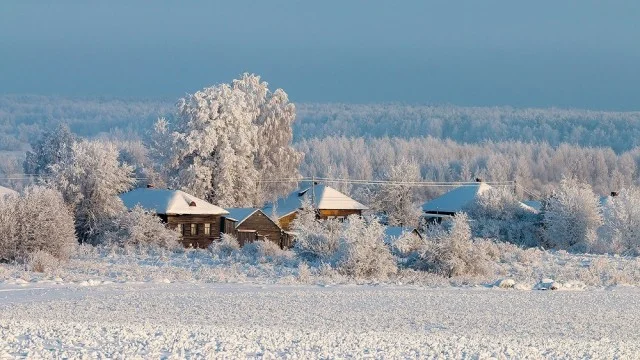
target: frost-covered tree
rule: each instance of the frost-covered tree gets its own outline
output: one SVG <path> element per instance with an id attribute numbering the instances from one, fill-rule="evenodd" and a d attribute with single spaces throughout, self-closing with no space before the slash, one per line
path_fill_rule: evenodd
<path id="1" fill-rule="evenodd" d="M 24 164 L 24 169 L 25 173 L 38 176 L 50 174 L 50 167 L 69 155 L 72 147 L 78 140 L 66 124 L 60 124 L 52 130 L 43 134 L 39 140 L 31 145 L 32 151 L 27 152 Z"/>
<path id="2" fill-rule="evenodd" d="M 539 235 L 540 230 L 538 225 L 540 221 L 540 216 L 536 214 L 535 210 L 527 207 L 519 201 L 512 190 L 504 187 L 493 188 L 483 192 L 476 197 L 474 202 L 465 209 L 470 218 L 474 219 L 471 223 L 471 228 L 474 235 L 479 237 L 496 239 L 502 241 L 506 241 L 521 245 L 532 246 L 537 246 L 540 240 Z"/>
<path id="3" fill-rule="evenodd" d="M 262 201 L 276 200 L 279 195 L 287 194 L 298 184 L 294 181 L 280 181 L 284 178 L 298 179 L 299 175 L 298 169 L 303 157 L 302 153 L 298 152 L 292 145 L 293 138 L 292 125 L 296 118 L 295 105 L 289 102 L 287 94 L 281 89 L 277 89 L 272 94 L 268 93 L 265 102 L 255 123 L 258 127 L 256 163 L 256 167 L 261 176 L 260 191 L 258 195 Z"/>
<path id="4" fill-rule="evenodd" d="M 108 222 L 125 209 L 118 195 L 130 189 L 135 182 L 132 167 L 119 161 L 119 153 L 117 147 L 112 143 L 100 141 L 83 141 L 73 144 L 70 154 L 51 167 L 51 176 L 45 181 L 48 185 L 60 191 L 63 195 L 65 201 L 75 213 L 76 230 L 79 237 L 82 241 L 95 242 L 97 237 Z"/>
<path id="5" fill-rule="evenodd" d="M 152 213 L 147 212 L 141 206 L 137 206 L 130 210 L 122 212 L 113 219 L 109 229 L 104 233 L 102 242 L 107 243 L 116 244 L 122 246 L 157 246 L 169 249 L 179 247 L 180 233 L 166 227 L 159 217 Z"/>
<path id="6" fill-rule="evenodd" d="M 335 267 L 342 273 L 356 278 L 373 279 L 385 279 L 390 275 L 397 271 L 396 261 L 389 248 L 384 242 L 385 231 L 385 227 L 374 219 L 366 220 L 358 215 L 351 215 L 344 224 L 340 239 L 340 245 L 335 257 Z"/>
<path id="7" fill-rule="evenodd" d="M 603 224 L 599 199 L 590 186 L 580 182 L 573 178 L 565 178 L 560 183 L 559 187 L 547 201 L 544 211 L 543 220 L 545 228 L 545 237 L 547 245 L 553 248 L 588 252 L 596 241 L 598 228 Z"/>
<path id="8" fill-rule="evenodd" d="M 630 188 L 619 191 L 618 196 L 607 198 L 603 206 L 604 224 L 601 230 L 601 241 L 600 246 L 602 251 L 617 253 L 621 254 L 640 255 L 640 189 L 636 188 Z"/>
<path id="9" fill-rule="evenodd" d="M 58 191 L 40 186 L 34 186 L 26 189 L 22 195 L 12 195 L 0 198 L 0 259 L 10 260 L 17 259 L 25 259 L 30 254 L 43 251 L 59 259 L 65 259 L 69 257 L 77 244 L 74 227 L 74 220 L 61 195 Z"/>
<path id="10" fill-rule="evenodd" d="M 391 226 L 417 226 L 421 213 L 420 207 L 416 202 L 416 186 L 405 183 L 421 181 L 420 169 L 418 164 L 414 161 L 403 158 L 396 163 L 391 165 L 389 169 L 385 172 L 384 179 L 391 182 L 395 182 L 397 184 L 383 184 L 378 190 L 373 200 L 372 207 L 386 215 L 387 222 Z"/>
<path id="11" fill-rule="evenodd" d="M 164 165 L 173 184 L 177 187 L 224 207 L 261 205 L 266 200 L 271 199 L 289 190 L 291 185 L 284 183 L 278 184 L 267 180 L 286 178 L 299 178 L 298 167 L 302 157 L 291 145 L 292 134 L 291 125 L 295 116 L 295 109 L 282 89 L 270 93 L 266 82 L 261 81 L 259 76 L 244 74 L 240 80 L 234 80 L 232 84 L 221 84 L 204 89 L 179 100 L 177 107 L 177 115 L 173 124 L 161 119 L 156 125 L 157 135 L 153 142 L 165 148 L 156 150 L 160 156 L 164 155 Z"/>

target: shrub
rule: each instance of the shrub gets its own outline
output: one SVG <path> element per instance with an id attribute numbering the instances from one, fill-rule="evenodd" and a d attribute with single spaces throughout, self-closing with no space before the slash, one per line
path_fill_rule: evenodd
<path id="1" fill-rule="evenodd" d="M 103 238 L 103 242 L 110 244 L 116 244 L 120 246 L 157 246 L 169 249 L 173 249 L 179 246 L 179 233 L 166 227 L 159 217 L 152 213 L 148 213 L 141 206 L 136 206 L 130 211 L 121 213 L 113 219 L 109 230 L 106 231 Z"/>
<path id="2" fill-rule="evenodd" d="M 219 255 L 228 256 L 234 252 L 240 250 L 240 245 L 236 237 L 230 234 L 222 233 L 221 236 L 221 240 L 217 242 L 212 243 L 209 248 L 211 252 Z"/>
<path id="3" fill-rule="evenodd" d="M 545 237 L 548 246 L 558 249 L 588 252 L 597 240 L 597 231 L 603 222 L 601 212 L 599 198 L 588 184 L 581 183 L 574 179 L 565 178 L 561 181 L 559 189 L 550 197 L 545 207 L 543 219 L 545 227 Z"/>
<path id="4" fill-rule="evenodd" d="M 305 198 L 302 203 L 302 208 L 298 213 L 296 218 L 292 224 L 292 229 L 296 235 L 295 236 L 294 251 L 302 258 L 311 262 L 320 261 L 328 262 L 333 258 L 338 250 L 340 242 L 340 238 L 341 224 L 331 220 L 322 221 L 316 219 L 316 213 L 309 199 Z"/>
<path id="5" fill-rule="evenodd" d="M 341 273 L 355 278 L 374 279 L 385 279 L 390 275 L 397 271 L 396 261 L 389 249 L 384 242 L 384 226 L 375 220 L 367 221 L 360 216 L 352 215 L 348 219 L 344 226 L 340 239 L 340 245 L 336 255 L 335 264 L 337 270 Z"/>
<path id="6" fill-rule="evenodd" d="M 8 260 L 22 259 L 27 261 L 28 255 L 39 251 L 43 251 L 59 259 L 67 259 L 73 252 L 77 244 L 74 228 L 74 219 L 64 202 L 62 196 L 58 191 L 39 186 L 34 186 L 26 189 L 22 196 L 17 195 L 0 198 L 0 258 Z"/>
<path id="7" fill-rule="evenodd" d="M 427 233 L 422 246 L 410 255 L 410 261 L 406 264 L 411 268 L 433 272 L 448 277 L 464 275 L 482 275 L 487 273 L 489 269 L 489 260 L 487 254 L 475 248 L 467 215 L 459 212 L 451 221 L 448 231 L 441 226 L 435 226 Z"/>
<path id="8" fill-rule="evenodd" d="M 59 266 L 59 260 L 49 253 L 41 250 L 35 252 L 28 255 L 28 266 L 31 271 L 44 273 L 53 270 Z"/>

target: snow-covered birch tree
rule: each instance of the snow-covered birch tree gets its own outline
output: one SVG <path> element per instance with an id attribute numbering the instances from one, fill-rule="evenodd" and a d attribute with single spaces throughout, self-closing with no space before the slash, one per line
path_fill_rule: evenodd
<path id="1" fill-rule="evenodd" d="M 224 207 L 261 205 L 266 200 L 282 194 L 289 189 L 288 185 L 269 182 L 259 187 L 261 178 L 268 179 L 298 177 L 298 167 L 302 157 L 291 145 L 292 134 L 291 125 L 295 116 L 295 109 L 282 89 L 271 93 L 266 82 L 261 81 L 259 76 L 245 74 L 238 80 L 234 80 L 232 84 L 221 84 L 206 88 L 178 100 L 176 118 L 172 124 L 161 118 L 156 125 L 155 144 L 162 144 L 163 149 L 156 149 L 156 154 L 163 155 L 163 165 L 167 170 L 170 184 Z"/>

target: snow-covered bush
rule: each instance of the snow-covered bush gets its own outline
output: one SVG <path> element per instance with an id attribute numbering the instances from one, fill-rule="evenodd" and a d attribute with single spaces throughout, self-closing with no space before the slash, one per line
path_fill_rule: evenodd
<path id="1" fill-rule="evenodd" d="M 348 216 L 348 218 L 344 225 L 340 238 L 340 245 L 334 261 L 336 269 L 343 274 L 359 279 L 385 279 L 390 275 L 397 271 L 396 261 L 384 241 L 384 236 L 385 227 L 374 219 L 367 220 L 357 215 Z"/>
<path id="2" fill-rule="evenodd" d="M 28 267 L 31 271 L 38 272 L 42 273 L 50 271 L 57 268 L 60 264 L 59 260 L 49 253 L 41 250 L 35 252 L 28 255 L 27 260 Z"/>
<path id="3" fill-rule="evenodd" d="M 292 230 L 295 234 L 294 250 L 302 259 L 313 262 L 319 260 L 319 261 L 330 262 L 333 258 L 338 250 L 340 239 L 341 224 L 331 220 L 318 220 L 316 217 L 316 212 L 309 199 L 305 197 L 302 202 L 302 209 L 298 211 L 297 215 L 292 224 Z"/>
<path id="4" fill-rule="evenodd" d="M 116 146 L 112 143 L 99 141 L 81 141 L 72 145 L 70 154 L 50 167 L 51 175 L 46 181 L 49 186 L 59 190 L 63 195 L 65 201 L 73 210 L 75 214 L 76 232 L 82 241 L 95 242 L 109 224 L 111 220 L 123 211 L 124 207 L 118 195 L 130 189 L 135 182 L 132 167 L 119 162 L 119 153 Z"/>
<path id="5" fill-rule="evenodd" d="M 502 241 L 507 241 L 515 244 L 529 246 L 537 246 L 540 241 L 540 216 L 532 209 L 524 206 L 510 189 L 504 188 L 492 188 L 478 195 L 473 203 L 467 207 L 466 212 L 473 221 L 470 222 L 473 235 L 477 237 L 495 239 Z"/>
<path id="6" fill-rule="evenodd" d="M 581 183 L 572 178 L 565 178 L 561 182 L 559 187 L 548 200 L 544 210 L 543 221 L 545 228 L 545 239 L 547 246 L 558 249 L 571 250 L 585 252 L 589 251 L 596 241 L 598 228 L 602 225 L 603 221 L 601 213 L 599 198 L 588 184 Z"/>
<path id="7" fill-rule="evenodd" d="M 600 238 L 599 247 L 601 252 L 609 252 L 621 254 L 640 255 L 640 189 L 634 188 L 620 190 L 618 196 L 608 198 L 603 206 L 604 224 L 600 230 Z"/>
<path id="8" fill-rule="evenodd" d="M 224 256 L 229 256 L 234 252 L 240 250 L 240 245 L 236 237 L 231 234 L 223 233 L 222 232 L 220 241 L 216 241 L 211 244 L 209 248 L 212 253 Z"/>
<path id="9" fill-rule="evenodd" d="M 425 270 L 449 277 L 464 275 L 483 275 L 488 272 L 490 259 L 487 254 L 480 250 L 475 248 L 467 215 L 459 212 L 452 220 L 447 230 L 442 226 L 432 226 L 426 234 L 421 247 L 409 255 L 407 266 L 419 270 Z"/>
<path id="10" fill-rule="evenodd" d="M 115 244 L 126 247 L 131 246 L 157 246 L 169 249 L 173 249 L 179 246 L 180 234 L 176 231 L 167 228 L 160 218 L 154 214 L 146 211 L 141 206 L 137 206 L 129 211 L 125 211 L 116 216 L 111 223 L 110 229 L 106 230 L 102 238 L 102 242 L 109 244 Z"/>
<path id="11" fill-rule="evenodd" d="M 242 255 L 246 256 L 249 262 L 254 263 L 266 263 L 271 262 L 280 264 L 293 259 L 293 253 L 289 250 L 283 250 L 274 242 L 267 240 L 266 241 L 258 240 L 244 245 L 241 250 Z"/>
<path id="12" fill-rule="evenodd" d="M 29 254 L 39 251 L 44 251 L 59 259 L 67 259 L 72 253 L 77 245 L 73 217 L 65 205 L 61 194 L 54 190 L 39 186 L 34 186 L 26 189 L 22 195 L 13 195 L 0 198 L 0 258 L 8 260 L 21 259 L 26 260 Z"/>

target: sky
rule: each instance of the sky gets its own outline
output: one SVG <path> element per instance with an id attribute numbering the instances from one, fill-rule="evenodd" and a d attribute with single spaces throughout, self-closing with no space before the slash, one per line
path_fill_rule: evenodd
<path id="1" fill-rule="evenodd" d="M 491 1 L 412 1 L 351 0 L 295 1 L 169 1 L 3 0 L 0 6 L 0 93 L 147 98 L 151 97 L 176 98 L 220 82 L 229 82 L 245 71 L 260 74 L 273 88 L 282 87 L 293 101 L 358 103 L 391 102 L 477 106 L 511 105 L 517 107 L 566 107 L 605 110 L 640 110 L 640 1 Z"/>

